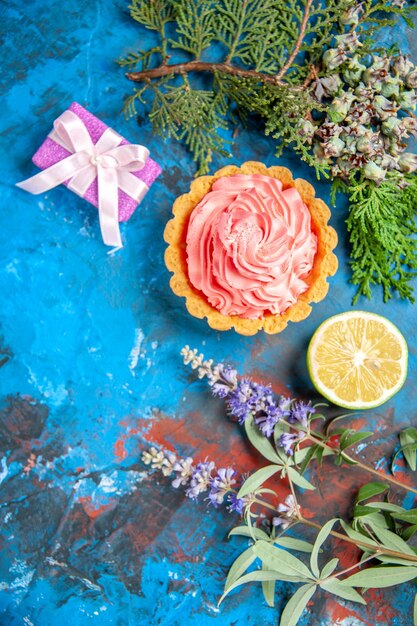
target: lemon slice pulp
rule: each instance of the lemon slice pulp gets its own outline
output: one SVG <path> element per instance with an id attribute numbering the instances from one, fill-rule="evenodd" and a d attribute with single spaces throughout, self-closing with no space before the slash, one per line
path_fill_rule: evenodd
<path id="1" fill-rule="evenodd" d="M 351 311 L 331 317 L 321 324 L 312 337 L 307 354 L 307 363 L 310 376 L 317 390 L 326 398 L 338 406 L 353 409 L 368 409 L 381 405 L 397 392 L 402 386 L 406 378 L 408 353 L 406 341 L 400 331 L 387 319 L 376 314 L 362 311 Z"/>

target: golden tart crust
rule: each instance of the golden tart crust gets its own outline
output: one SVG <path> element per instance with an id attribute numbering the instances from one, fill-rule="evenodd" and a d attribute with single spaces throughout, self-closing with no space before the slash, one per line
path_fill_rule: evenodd
<path id="1" fill-rule="evenodd" d="M 219 170 L 212 176 L 203 176 L 195 179 L 191 184 L 190 192 L 177 198 L 173 206 L 174 217 L 167 223 L 164 233 L 164 239 L 169 244 L 165 254 L 165 262 L 167 267 L 173 274 L 170 280 L 170 286 L 175 294 L 186 298 L 186 307 L 191 315 L 201 319 L 206 317 L 211 328 L 218 330 L 228 330 L 233 328 L 238 333 L 246 336 L 255 335 L 260 329 L 272 335 L 281 332 L 287 325 L 289 321 L 298 322 L 306 318 L 311 312 L 310 302 L 318 302 L 326 296 L 329 286 L 326 279 L 336 273 L 338 262 L 333 250 L 337 244 L 337 235 L 334 229 L 327 224 L 330 217 L 330 210 L 322 200 L 315 197 L 315 189 L 304 179 L 293 179 L 291 172 L 287 168 L 278 166 L 267 167 L 260 162 L 250 161 L 239 166 L 227 166 Z M 295 186 L 310 212 L 312 230 L 317 236 L 317 251 L 311 273 L 305 280 L 309 286 L 307 290 L 299 296 L 298 300 L 282 314 L 267 313 L 261 319 L 249 319 L 238 316 L 226 316 L 210 305 L 203 293 L 193 287 L 188 277 L 186 249 L 186 238 L 190 216 L 195 207 L 210 190 L 214 181 L 221 177 L 232 176 L 237 174 L 260 174 L 278 179 L 283 183 L 283 189 Z"/>

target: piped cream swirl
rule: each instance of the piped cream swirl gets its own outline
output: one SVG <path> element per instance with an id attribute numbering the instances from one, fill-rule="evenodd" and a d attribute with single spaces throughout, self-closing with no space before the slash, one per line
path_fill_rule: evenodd
<path id="1" fill-rule="evenodd" d="M 280 314 L 295 303 L 308 286 L 305 280 L 311 271 L 317 249 L 317 236 L 312 232 L 310 213 L 297 190 L 293 187 L 283 190 L 281 182 L 274 178 L 258 174 L 238 175 L 216 179 L 211 189 L 194 209 L 190 217 L 186 245 L 189 278 L 193 286 L 204 294 L 212 306 L 225 315 L 237 315 L 241 317 L 255 319 L 263 317 L 265 313 Z"/>

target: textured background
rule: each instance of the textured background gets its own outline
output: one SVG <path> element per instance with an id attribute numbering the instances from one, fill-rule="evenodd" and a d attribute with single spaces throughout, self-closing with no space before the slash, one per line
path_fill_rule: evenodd
<path id="1" fill-rule="evenodd" d="M 310 318 L 277 336 L 240 337 L 231 332 L 220 334 L 186 315 L 184 303 L 169 291 L 169 275 L 163 264 L 163 230 L 176 195 L 187 191 L 194 169 L 188 154 L 179 145 L 153 137 L 147 120 L 125 122 L 121 113 L 122 99 L 132 88 L 114 61 L 123 52 L 145 46 L 143 33 L 130 18 L 125 1 L 77 0 L 71 2 L 2 0 L 0 11 L 2 29 L 1 172 L 0 282 L 2 311 L 0 450 L 1 514 L 0 623 L 6 625 L 46 626 L 127 625 L 272 626 L 292 590 L 290 584 L 280 587 L 275 611 L 264 604 L 259 587 L 248 586 L 216 608 L 227 569 L 246 544 L 239 537 L 227 542 L 226 534 L 236 520 L 222 510 L 214 511 L 186 500 L 164 480 L 148 479 L 138 458 L 145 441 L 157 441 L 200 459 L 208 455 L 219 463 L 235 463 L 240 470 L 251 469 L 256 462 L 237 426 L 227 420 L 221 403 L 210 398 L 205 384 L 197 382 L 182 364 L 178 352 L 185 343 L 197 347 L 216 360 L 227 360 L 258 379 L 272 382 L 275 389 L 306 397 L 314 396 L 305 366 L 305 348 L 316 326 L 330 315 L 350 309 L 354 288 L 349 286 L 343 200 L 333 212 L 332 222 L 341 237 L 338 252 L 340 267 L 325 301 L 315 306 Z M 49 131 L 52 121 L 75 99 L 134 142 L 146 144 L 165 171 L 129 223 L 122 227 L 125 248 L 112 257 L 101 243 L 96 210 L 62 187 L 36 198 L 15 188 L 13 184 L 36 171 L 29 159 Z M 360 301 L 360 308 L 385 314 L 400 327 L 410 343 L 410 373 L 404 389 L 378 412 L 368 412 L 351 420 L 378 433 L 360 453 L 384 472 L 397 439 L 397 430 L 417 421 L 415 308 L 396 299 L 383 306 L 378 292 L 372 302 Z M 301 621 L 302 626 L 411 625 L 412 584 L 390 590 L 368 592 L 368 607 L 359 607 L 318 594 Z M 320 489 L 302 500 L 307 512 L 326 510 L 326 514 L 349 514 L 348 504 L 360 484 L 370 478 L 354 470 L 332 470 L 330 464 L 313 476 Z M 255 131 L 240 131 L 230 160 L 215 165 L 255 158 L 274 165 L 273 144 Z M 292 157 L 279 161 L 314 184 L 313 173 Z M 343 546 L 333 545 L 346 564 L 353 555 Z M 406 32 L 402 26 L 390 38 L 406 42 Z M 328 185 L 317 184 L 318 194 L 328 201 Z M 404 481 L 415 479 L 399 466 Z"/>

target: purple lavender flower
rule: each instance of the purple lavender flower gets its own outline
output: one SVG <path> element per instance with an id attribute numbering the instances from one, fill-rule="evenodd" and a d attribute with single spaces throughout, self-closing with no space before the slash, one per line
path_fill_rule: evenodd
<path id="1" fill-rule="evenodd" d="M 290 414 L 291 400 L 282 396 L 279 399 L 278 404 L 275 403 L 272 397 L 272 393 L 267 395 L 264 410 L 255 415 L 255 422 L 261 431 L 266 437 L 270 437 L 273 432 L 275 424 L 279 422 L 283 418 L 287 418 Z"/>
<path id="2" fill-rule="evenodd" d="M 211 474 L 215 467 L 214 462 L 209 462 L 205 461 L 197 464 L 192 473 L 189 486 L 186 492 L 187 497 L 196 500 L 199 494 L 205 492 L 211 484 Z"/>
<path id="3" fill-rule="evenodd" d="M 229 512 L 236 512 L 240 515 L 244 514 L 243 513 L 244 508 L 245 504 L 245 499 L 243 498 L 238 498 L 236 493 L 232 492 L 234 493 L 229 494 L 228 498 L 229 504 L 228 508 Z"/>
<path id="4" fill-rule="evenodd" d="M 287 421 L 292 424 L 296 424 L 296 423 L 305 428 L 307 427 L 309 415 L 315 413 L 316 411 L 314 407 L 312 407 L 310 403 L 305 403 L 301 401 L 296 401 L 292 404 L 290 413 L 288 415 Z"/>
<path id="5" fill-rule="evenodd" d="M 293 456 L 294 452 L 293 451 L 293 447 L 296 442 L 304 438 L 305 434 L 301 432 L 299 433 L 283 433 L 280 437 L 279 441 L 279 445 L 283 447 L 287 455 Z"/>
<path id="6" fill-rule="evenodd" d="M 272 524 L 275 526 L 280 526 L 284 529 L 288 527 L 294 519 L 297 519 L 298 515 L 298 507 L 294 497 L 291 493 L 285 499 L 284 503 L 280 503 L 277 508 L 280 517 L 274 517 L 272 520 Z"/>
<path id="7" fill-rule="evenodd" d="M 225 495 L 232 491 L 232 486 L 237 482 L 234 478 L 236 472 L 233 468 L 227 467 L 229 468 L 219 468 L 216 476 L 211 479 L 211 489 L 208 497 L 211 503 L 216 507 L 223 503 Z"/>
<path id="8" fill-rule="evenodd" d="M 223 398 L 230 394 L 232 390 L 236 388 L 237 382 L 237 371 L 230 366 L 220 363 L 213 368 L 208 381 L 212 391 L 213 395 L 218 397 Z"/>
<path id="9" fill-rule="evenodd" d="M 243 424 L 247 418 L 251 415 L 262 424 L 267 420 L 266 430 L 270 431 L 273 426 L 280 418 L 280 413 L 273 396 L 271 388 L 257 383 L 246 378 L 244 378 L 238 382 L 236 389 L 229 394 L 227 402 L 229 411 L 237 418 L 240 424 Z"/>
<path id="10" fill-rule="evenodd" d="M 189 457 L 185 459 L 178 459 L 173 466 L 173 470 L 176 476 L 172 482 L 172 486 L 177 489 L 179 486 L 188 484 L 193 472 L 193 458 Z"/>

